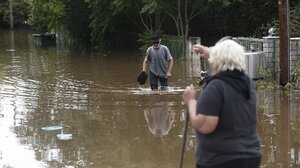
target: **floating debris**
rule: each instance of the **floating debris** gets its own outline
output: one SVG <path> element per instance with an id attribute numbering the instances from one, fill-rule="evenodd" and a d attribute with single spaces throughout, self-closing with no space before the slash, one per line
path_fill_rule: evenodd
<path id="1" fill-rule="evenodd" d="M 44 131 L 51 131 L 62 130 L 63 128 L 63 126 L 48 126 L 40 128 Z"/>
<path id="2" fill-rule="evenodd" d="M 61 129 L 61 133 L 59 134 L 57 134 L 57 136 L 58 140 L 67 141 L 72 139 L 72 134 L 65 134 L 63 133 L 63 129 Z"/>
<path id="3" fill-rule="evenodd" d="M 180 94 L 186 90 L 179 87 L 167 87 L 166 89 L 162 90 L 157 90 L 153 91 L 149 88 L 145 88 L 141 87 L 137 89 L 132 89 L 130 92 L 134 93 L 132 94 L 141 95 L 150 95 L 154 94 L 157 95 L 167 95 L 176 94 Z"/>
<path id="4" fill-rule="evenodd" d="M 64 126 L 69 127 L 69 126 L 64 125 L 60 124 L 62 125 L 51 126 L 47 126 L 40 128 L 44 131 L 55 131 L 59 130 L 62 132 L 59 134 L 57 134 L 57 139 L 60 140 L 64 141 L 71 140 L 72 138 L 72 134 L 64 134 L 64 130 L 63 132 Z"/>
<path id="5" fill-rule="evenodd" d="M 6 49 L 7 52 L 15 52 L 17 50 L 13 49 Z"/>
<path id="6" fill-rule="evenodd" d="M 72 134 L 57 134 L 57 136 L 58 140 L 67 141 L 67 140 L 71 140 L 72 138 Z"/>

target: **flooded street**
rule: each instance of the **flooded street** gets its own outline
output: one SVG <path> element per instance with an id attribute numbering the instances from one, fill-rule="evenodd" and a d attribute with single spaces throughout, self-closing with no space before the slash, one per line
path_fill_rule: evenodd
<path id="1" fill-rule="evenodd" d="M 148 87 L 148 81 L 144 86 L 139 86 L 136 79 L 142 68 L 143 53 L 127 53 L 103 54 L 59 49 L 55 46 L 47 47 L 38 47 L 34 45 L 31 32 L 22 31 L 18 30 L 14 32 L 0 30 L 0 168 L 7 168 L 115 168 L 123 167 L 128 168 L 174 168 L 179 166 L 180 150 L 184 124 L 184 114 L 186 110 L 181 98 L 182 90 L 188 85 L 192 83 L 197 86 L 199 81 L 199 62 L 192 62 L 175 58 L 172 78 L 170 82 L 170 91 L 152 93 Z M 300 91 L 293 91 L 281 92 L 277 90 L 258 90 L 257 94 L 258 100 L 258 130 L 261 140 L 263 156 L 261 168 L 296 168 L 300 166 Z M 195 133 L 193 129 L 189 126 L 184 162 L 184 168 L 194 168 Z M 71 135 L 71 139 L 65 141 L 57 136 L 62 134 Z M 53 126 L 62 126 L 64 130 L 50 130 Z"/>

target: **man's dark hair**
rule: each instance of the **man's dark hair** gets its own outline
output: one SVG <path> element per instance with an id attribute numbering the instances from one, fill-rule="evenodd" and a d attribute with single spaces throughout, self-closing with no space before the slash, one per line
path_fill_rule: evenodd
<path id="1" fill-rule="evenodd" d="M 153 35 L 151 38 L 151 42 L 159 42 L 160 41 L 160 37 L 157 35 Z"/>

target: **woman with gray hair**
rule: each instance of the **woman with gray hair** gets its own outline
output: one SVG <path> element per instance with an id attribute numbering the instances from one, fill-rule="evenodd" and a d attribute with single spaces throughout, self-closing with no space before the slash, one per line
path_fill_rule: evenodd
<path id="1" fill-rule="evenodd" d="M 187 86 L 182 98 L 188 107 L 191 124 L 195 128 L 197 137 L 196 158 L 196 168 L 258 168 L 260 164 L 261 159 L 260 140 L 256 128 L 257 124 L 256 103 L 256 93 L 254 83 L 245 73 L 245 65 L 244 48 L 234 41 L 230 39 L 225 39 L 216 43 L 216 45 L 209 48 L 199 44 L 193 46 L 194 52 L 200 54 L 200 57 L 207 58 L 211 67 L 212 75 L 205 79 L 204 78 L 205 86 L 201 95 L 197 98 L 197 94 L 193 85 Z"/>

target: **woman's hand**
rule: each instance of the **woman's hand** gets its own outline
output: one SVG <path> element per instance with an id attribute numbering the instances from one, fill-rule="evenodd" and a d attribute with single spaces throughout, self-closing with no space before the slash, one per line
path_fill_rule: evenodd
<path id="1" fill-rule="evenodd" d="M 209 58 L 209 48 L 200 44 L 197 44 L 193 45 L 193 51 L 198 54 L 200 54 L 200 57 L 205 58 Z"/>
<path id="2" fill-rule="evenodd" d="M 189 85 L 191 86 L 187 86 L 182 96 L 185 103 L 188 104 L 189 101 L 192 100 L 196 100 L 196 93 L 195 89 L 193 85 Z"/>

